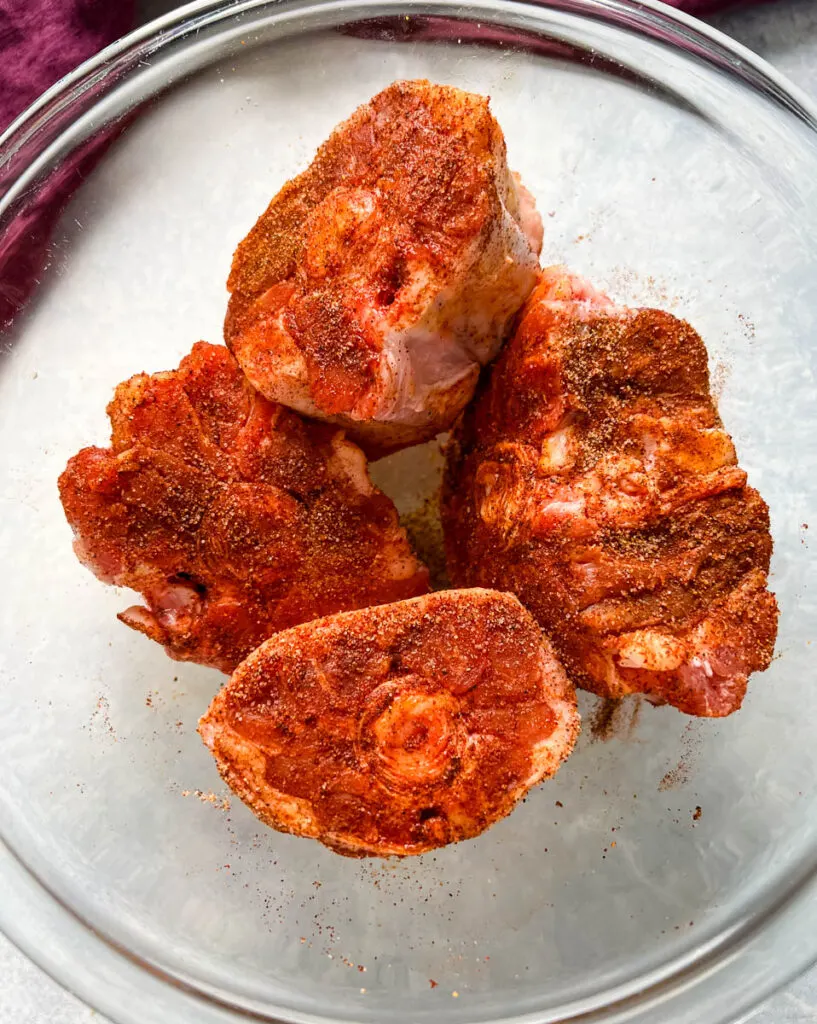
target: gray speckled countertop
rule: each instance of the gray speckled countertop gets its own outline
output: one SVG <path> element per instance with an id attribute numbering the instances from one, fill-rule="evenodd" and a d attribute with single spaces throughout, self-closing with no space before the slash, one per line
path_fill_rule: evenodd
<path id="1" fill-rule="evenodd" d="M 714 19 L 717 26 L 768 60 L 817 101 L 817 0 L 775 0 L 757 7 L 737 8 Z M 106 1024 L 106 1020 L 63 990 L 0 936 L 0 1024 Z M 817 1024 L 817 967 L 812 972 L 775 997 L 748 1018 L 754 1024 Z M 157 16 L 176 5 L 170 0 L 141 0 L 139 7 L 143 20 Z"/>

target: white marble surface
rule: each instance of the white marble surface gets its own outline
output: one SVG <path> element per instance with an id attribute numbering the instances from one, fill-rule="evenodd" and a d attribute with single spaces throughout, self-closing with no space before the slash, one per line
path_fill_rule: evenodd
<path id="1" fill-rule="evenodd" d="M 817 0 L 777 0 L 757 7 L 737 8 L 714 19 L 719 27 L 770 61 L 817 101 Z M 0 1024 L 106 1024 L 106 1020 L 63 990 L 0 936 Z M 817 968 L 750 1016 L 751 1024 L 817 1024 Z M 173 7 L 169 0 L 140 0 L 140 12 L 145 21 Z"/>

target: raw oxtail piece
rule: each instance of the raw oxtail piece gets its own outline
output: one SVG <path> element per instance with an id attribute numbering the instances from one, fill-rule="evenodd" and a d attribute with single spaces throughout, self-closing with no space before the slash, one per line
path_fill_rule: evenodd
<path id="1" fill-rule="evenodd" d="M 228 786 L 271 828 L 317 839 L 343 855 L 415 855 L 477 835 L 507 814 L 529 789 L 554 774 L 573 746 L 580 726 L 574 691 L 535 622 L 513 596 L 486 590 L 444 591 L 394 604 L 336 615 L 283 632 L 268 640 L 239 667 L 200 722 L 199 730 Z"/>
<path id="2" fill-rule="evenodd" d="M 557 267 L 545 272 L 483 393 L 469 410 L 449 449 L 443 513 L 449 572 L 455 586 L 493 586 L 514 592 L 544 627 L 575 684 L 610 698 L 638 692 L 697 716 L 725 716 L 740 708 L 750 673 L 768 668 L 773 653 L 779 612 L 766 583 L 772 546 L 767 506 L 737 463 L 735 448 L 720 419 L 710 391 L 705 344 L 690 325 L 660 310 L 620 308 L 584 281 Z"/>
<path id="3" fill-rule="evenodd" d="M 424 81 L 396 82 L 358 109 L 331 134 L 305 172 L 285 184 L 236 251 L 227 287 L 231 293 L 224 336 L 254 386 L 269 398 L 311 416 L 339 422 L 372 454 L 427 440 L 450 426 L 472 395 L 480 368 L 495 357 L 516 313 L 535 285 L 543 230 L 531 196 L 507 167 L 504 137 L 485 97 Z"/>
<path id="4" fill-rule="evenodd" d="M 108 410 L 113 429 L 110 448 L 85 448 L 70 460 L 59 482 L 62 505 L 76 536 L 75 549 L 81 561 L 103 581 L 141 592 L 146 605 L 128 608 L 119 619 L 163 645 L 172 658 L 209 665 L 229 672 L 272 633 L 318 616 L 422 594 L 428 590 L 428 573 L 412 553 L 392 502 L 370 483 L 364 454 L 335 427 L 307 421 L 255 392 L 226 348 L 200 342 L 173 372 L 139 375 L 118 386 Z"/>

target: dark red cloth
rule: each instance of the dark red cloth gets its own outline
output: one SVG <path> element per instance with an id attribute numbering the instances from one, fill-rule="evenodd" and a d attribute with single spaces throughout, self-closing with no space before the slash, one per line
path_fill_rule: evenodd
<path id="1" fill-rule="evenodd" d="M 128 31 L 133 27 L 134 11 L 133 0 L 0 0 L 0 131 L 52 84 L 79 64 Z"/>
<path id="2" fill-rule="evenodd" d="M 0 0 L 0 133 L 19 114 L 58 79 L 133 27 L 134 0 Z M 45 259 L 48 240 L 54 225 L 70 195 L 101 155 L 111 137 L 107 136 L 85 145 L 72 161 L 63 167 L 38 190 L 29 196 L 10 221 L 0 227 L 0 329 L 7 325 L 25 302 L 34 286 Z M 17 171 L 17 161 L 6 169 L 6 178 L 0 170 L 0 194 L 5 191 Z"/>

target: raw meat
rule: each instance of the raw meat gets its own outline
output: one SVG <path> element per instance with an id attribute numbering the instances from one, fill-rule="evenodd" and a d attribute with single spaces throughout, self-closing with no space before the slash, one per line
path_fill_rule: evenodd
<path id="1" fill-rule="evenodd" d="M 163 645 L 171 657 L 207 664 L 228 672 L 272 633 L 321 615 L 422 594 L 428 590 L 428 573 L 411 551 L 392 502 L 370 483 L 364 454 L 335 427 L 309 422 L 255 393 L 226 348 L 200 342 L 173 372 L 136 376 L 119 386 L 108 408 L 113 430 L 111 448 L 86 448 L 71 459 L 60 479 L 60 494 L 68 521 L 74 529 L 76 554 L 101 580 L 142 592 L 148 607 L 131 607 L 118 617 Z"/>
<path id="2" fill-rule="evenodd" d="M 740 707 L 750 673 L 768 668 L 776 638 L 777 605 L 766 586 L 772 544 L 767 505 L 748 483 L 710 395 L 705 345 L 691 326 L 657 309 L 623 309 L 562 268 L 546 270 L 482 395 L 467 414 L 450 448 L 443 504 L 449 571 L 455 585 L 493 586 L 515 592 L 546 630 L 575 683 L 606 697 L 636 692 L 699 716 L 724 716 Z"/>
<path id="3" fill-rule="evenodd" d="M 227 783 L 265 823 L 277 829 L 317 839 L 338 852 L 351 856 L 416 854 L 479 834 L 508 812 L 529 789 L 554 773 L 573 748 L 579 726 L 575 692 L 532 618 L 511 595 L 482 590 L 442 592 L 399 603 L 337 615 L 283 632 L 267 641 L 239 667 L 200 722 L 200 732 Z"/>
<path id="4" fill-rule="evenodd" d="M 448 428 L 472 395 L 480 367 L 495 357 L 513 318 L 535 284 L 543 230 L 531 196 L 507 169 L 504 137 L 484 97 L 423 81 L 395 82 L 337 127 L 307 170 L 284 186 L 236 251 L 228 284 L 231 295 L 224 336 L 253 385 L 268 397 L 308 415 L 344 424 L 353 438 L 374 454 L 425 440 Z"/>

